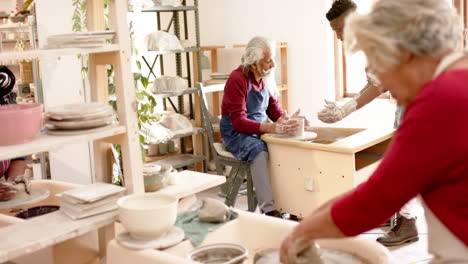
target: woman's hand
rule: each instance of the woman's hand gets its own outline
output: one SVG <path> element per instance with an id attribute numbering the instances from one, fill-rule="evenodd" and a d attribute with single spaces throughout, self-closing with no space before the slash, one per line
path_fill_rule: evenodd
<path id="1" fill-rule="evenodd" d="M 289 118 L 294 119 L 304 119 L 304 128 L 306 128 L 310 127 L 310 123 L 308 119 L 304 116 L 299 114 L 301 110 L 299 109 Z"/>
<path id="2" fill-rule="evenodd" d="M 282 264 L 287 264 L 292 263 L 290 259 L 289 261 L 288 253 L 291 249 L 294 239 L 293 234 L 289 234 L 287 238 L 283 241 L 280 250 L 280 260 Z"/>
<path id="3" fill-rule="evenodd" d="M 7 201 L 13 199 L 17 192 L 16 188 L 14 187 L 14 183 L 4 181 L 0 181 L 0 201 Z"/>
<path id="4" fill-rule="evenodd" d="M 284 119 L 279 118 L 277 122 L 273 123 L 275 124 L 275 133 L 280 134 L 294 135 L 297 131 L 300 125 L 298 120 L 293 119 L 289 119 L 283 118 Z"/>
<path id="5" fill-rule="evenodd" d="M 320 263 L 320 254 L 318 250 L 318 246 L 310 239 L 308 239 L 303 236 L 299 237 L 295 235 L 294 236 L 295 232 L 293 232 L 284 240 L 281 246 L 280 251 L 280 260 L 282 264 L 312 263 Z"/>

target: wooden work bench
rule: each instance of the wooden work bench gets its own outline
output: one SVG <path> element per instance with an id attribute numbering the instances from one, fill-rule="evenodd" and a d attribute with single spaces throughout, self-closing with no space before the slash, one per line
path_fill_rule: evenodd
<path id="1" fill-rule="evenodd" d="M 353 188 L 368 178 L 375 168 L 376 163 L 385 151 L 394 133 L 394 129 L 377 129 L 373 128 L 365 129 L 337 128 L 327 127 L 313 127 L 308 130 L 317 133 L 317 137 L 311 140 L 303 141 L 281 138 L 271 134 L 266 134 L 261 137 L 268 145 L 270 160 L 270 176 L 275 202 L 278 209 L 301 217 L 305 216 L 314 209 L 328 200 Z"/>

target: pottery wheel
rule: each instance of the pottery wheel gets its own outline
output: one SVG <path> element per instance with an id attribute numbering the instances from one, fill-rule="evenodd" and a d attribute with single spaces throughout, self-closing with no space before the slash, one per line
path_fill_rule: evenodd
<path id="1" fill-rule="evenodd" d="M 48 189 L 44 188 L 34 188 L 36 189 L 31 189 L 31 190 L 30 194 L 28 194 L 24 191 L 18 191 L 14 198 L 8 201 L 0 202 L 0 209 L 9 208 L 13 208 L 37 202 L 45 199 L 49 196 L 50 192 Z"/>
<path id="2" fill-rule="evenodd" d="M 271 136 L 275 138 L 279 138 L 293 140 L 303 141 L 315 139 L 317 136 L 318 135 L 314 132 L 305 131 L 303 136 L 286 135 L 282 134 L 272 134 Z"/>
<path id="3" fill-rule="evenodd" d="M 160 249 L 167 248 L 176 244 L 180 242 L 184 239 L 185 235 L 184 231 L 180 227 L 173 226 L 166 234 L 161 237 L 151 240 L 138 240 L 131 237 L 129 232 L 123 232 L 119 234 L 116 238 L 117 242 L 122 246 L 126 248 L 137 250 L 141 250 L 151 248 L 156 249 Z"/>

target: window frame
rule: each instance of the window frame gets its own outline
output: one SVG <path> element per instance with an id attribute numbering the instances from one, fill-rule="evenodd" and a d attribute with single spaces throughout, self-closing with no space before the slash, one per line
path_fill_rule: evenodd
<path id="1" fill-rule="evenodd" d="M 348 92 L 347 81 L 346 82 L 347 74 L 347 70 L 346 57 L 345 53 L 344 48 L 341 42 L 337 38 L 335 33 L 334 36 L 334 43 L 335 83 L 335 94 L 336 100 L 341 100 L 345 98 L 353 97 L 357 95 L 357 93 Z M 468 34 L 468 0 L 452 0 L 453 7 L 455 7 L 462 18 L 463 22 L 463 26 L 465 30 L 464 35 Z M 390 95 L 387 93 L 383 93 L 378 98 L 390 99 Z M 462 40 L 462 48 L 468 48 L 468 43 Z M 331 1 L 334 2 L 335 0 Z"/>

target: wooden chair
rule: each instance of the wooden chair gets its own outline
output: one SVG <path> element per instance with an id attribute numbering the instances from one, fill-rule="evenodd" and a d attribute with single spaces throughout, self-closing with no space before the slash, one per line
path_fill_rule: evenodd
<path id="1" fill-rule="evenodd" d="M 213 127 L 208 110 L 206 98 L 205 94 L 224 90 L 224 84 L 211 85 L 204 87 L 202 83 L 198 83 L 199 94 L 202 117 L 202 123 L 207 134 L 211 152 L 216 165 L 217 175 L 223 175 L 224 166 L 231 166 L 232 170 L 228 176 L 226 183 L 223 187 L 226 193 L 225 205 L 234 206 L 240 187 L 245 177 L 247 180 L 247 187 L 248 209 L 249 211 L 254 212 L 257 206 L 257 202 L 254 190 L 250 168 L 250 162 L 246 161 L 238 160 L 229 152 L 225 149 L 223 144 L 219 142 L 215 142 Z"/>

